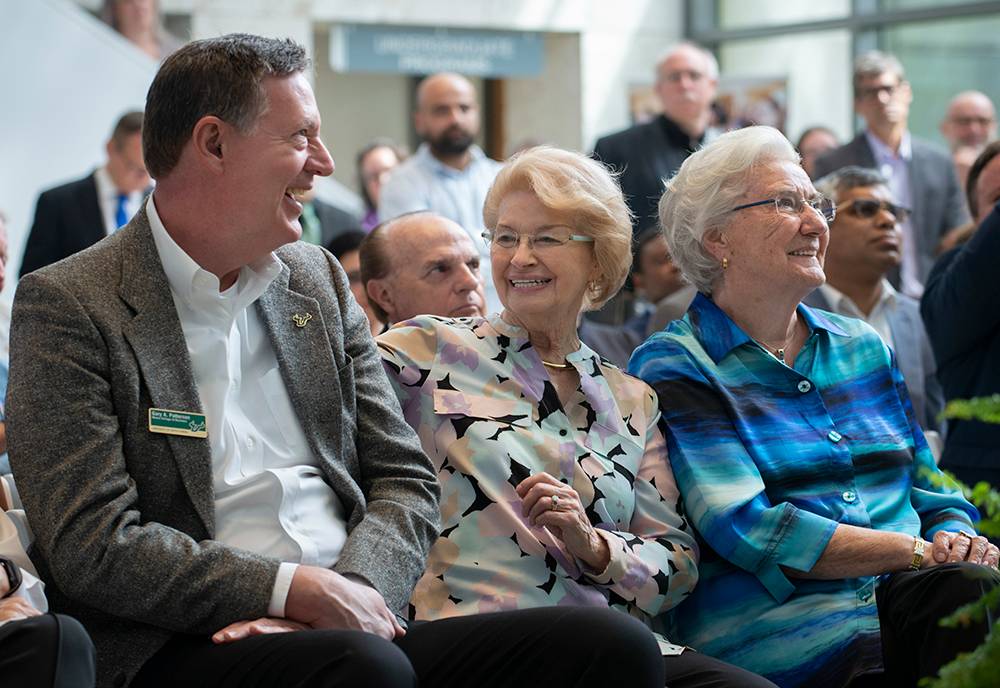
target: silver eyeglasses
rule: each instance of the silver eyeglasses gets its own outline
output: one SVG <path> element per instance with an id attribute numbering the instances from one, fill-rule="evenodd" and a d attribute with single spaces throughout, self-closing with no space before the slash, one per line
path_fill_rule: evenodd
<path id="1" fill-rule="evenodd" d="M 821 195 L 806 199 L 791 194 L 745 204 L 732 208 L 731 212 L 769 204 L 773 204 L 778 213 L 790 216 L 800 216 L 805 206 L 809 207 L 821 216 L 828 222 L 832 222 L 836 215 L 836 206 L 833 200 Z"/>
<path id="2" fill-rule="evenodd" d="M 541 251 L 563 246 L 571 241 L 584 242 L 593 242 L 594 238 L 583 235 L 573 234 L 570 228 L 563 226 L 553 226 L 544 228 L 533 234 L 522 234 L 510 229 L 487 230 L 482 233 L 482 237 L 488 244 L 504 250 L 513 250 L 519 246 L 522 238 L 526 241 L 530 250 Z"/>

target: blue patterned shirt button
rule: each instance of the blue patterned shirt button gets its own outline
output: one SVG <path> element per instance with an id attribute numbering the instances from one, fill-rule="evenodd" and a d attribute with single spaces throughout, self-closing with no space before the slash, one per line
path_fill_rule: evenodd
<path id="1" fill-rule="evenodd" d="M 857 497 L 856 492 L 848 490 L 843 492 L 842 497 L 844 501 L 848 503 L 852 503 L 856 501 Z"/>
<path id="2" fill-rule="evenodd" d="M 809 392 L 812 388 L 811 383 L 807 380 L 800 380 L 797 386 L 798 391 L 804 394 Z"/>
<path id="3" fill-rule="evenodd" d="M 843 437 L 840 433 L 835 430 L 831 430 L 827 436 L 830 441 L 837 443 L 841 441 Z"/>

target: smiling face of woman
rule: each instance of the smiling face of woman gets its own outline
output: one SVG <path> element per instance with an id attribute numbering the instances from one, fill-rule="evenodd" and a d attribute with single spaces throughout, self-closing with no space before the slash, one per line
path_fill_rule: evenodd
<path id="1" fill-rule="evenodd" d="M 825 281 L 823 265 L 829 240 L 828 225 L 822 215 L 805 203 L 797 214 L 787 214 L 778 211 L 773 202 L 733 212 L 717 237 L 706 241 L 706 248 L 721 262 L 723 258 L 728 259 L 728 267 L 723 273 L 721 287 L 730 291 L 745 290 L 753 294 L 779 293 L 802 298 Z M 786 196 L 802 199 L 811 199 L 818 194 L 800 165 L 789 162 L 774 162 L 754 172 L 754 178 L 740 204 Z"/>
<path id="2" fill-rule="evenodd" d="M 582 307 L 589 282 L 595 278 L 597 269 L 592 242 L 570 241 L 561 246 L 529 248 L 526 236 L 535 236 L 542 230 L 586 236 L 586 228 L 574 227 L 569 215 L 547 208 L 531 191 L 513 191 L 503 198 L 498 207 L 497 232 L 514 232 L 522 236 L 520 242 L 515 248 L 505 249 L 495 244 L 491 245 L 491 261 L 495 285 L 506 313 L 529 330 L 571 326 L 575 331 L 576 319 Z"/>

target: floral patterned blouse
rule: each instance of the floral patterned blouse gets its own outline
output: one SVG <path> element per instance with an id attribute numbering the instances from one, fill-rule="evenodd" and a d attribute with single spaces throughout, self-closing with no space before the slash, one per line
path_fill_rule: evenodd
<path id="1" fill-rule="evenodd" d="M 426 453 L 436 465 L 441 486 L 442 533 L 430 552 L 427 567 L 411 598 L 411 615 L 417 619 L 434 619 L 478 613 L 553 605 L 611 606 L 646 621 L 677 604 L 692 591 L 697 579 L 697 549 L 685 518 L 679 514 L 679 497 L 658 427 L 657 396 L 647 385 L 607 363 L 585 345 L 565 358 L 580 374 L 580 386 L 565 409 L 525 331 L 496 317 L 451 319 L 423 315 L 393 328 L 377 338 L 384 365 L 410 425 L 416 429 Z M 590 521 L 609 544 L 611 559 L 605 571 L 592 571 L 544 527 L 528 525 L 514 487 L 528 476 L 544 470 L 578 491 Z M 660 639 L 665 655 L 681 651 Z"/>

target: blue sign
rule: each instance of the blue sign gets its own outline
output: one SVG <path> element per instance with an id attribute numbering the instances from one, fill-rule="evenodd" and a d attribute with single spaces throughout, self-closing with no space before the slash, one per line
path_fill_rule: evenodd
<path id="1" fill-rule="evenodd" d="M 447 71 L 482 77 L 527 77 L 540 75 L 544 65 L 543 38 L 540 33 L 362 25 L 338 26 L 330 35 L 330 66 L 337 71 L 395 73 L 419 75 Z"/>

